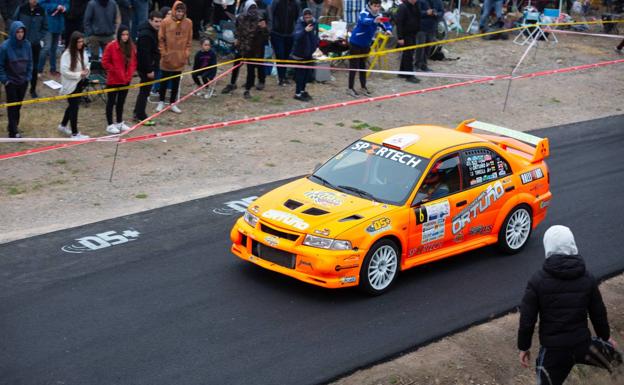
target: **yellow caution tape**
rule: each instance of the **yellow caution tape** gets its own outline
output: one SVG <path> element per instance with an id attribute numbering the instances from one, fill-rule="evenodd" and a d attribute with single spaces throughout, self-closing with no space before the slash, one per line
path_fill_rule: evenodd
<path id="1" fill-rule="evenodd" d="M 537 26 L 565 26 L 616 23 L 624 22 L 624 20 L 619 20 L 601 21 L 576 22 L 562 23 L 541 23 L 494 31 L 444 40 L 390 49 L 381 51 L 371 52 L 367 54 L 349 55 L 319 59 L 303 60 L 263 58 L 240 58 L 185 72 L 178 75 L 173 75 L 168 77 L 150 81 L 121 87 L 111 88 L 66 95 L 60 95 L 49 97 L 25 100 L 20 102 L 15 102 L 0 104 L 0 108 L 41 103 L 85 96 L 102 94 L 112 92 L 137 88 L 163 82 L 179 77 L 231 64 L 239 65 L 241 61 L 264 63 L 281 63 L 288 64 L 296 63 L 300 64 L 363 58 L 378 56 L 432 46 L 448 44 L 504 33 L 516 31 Z"/>

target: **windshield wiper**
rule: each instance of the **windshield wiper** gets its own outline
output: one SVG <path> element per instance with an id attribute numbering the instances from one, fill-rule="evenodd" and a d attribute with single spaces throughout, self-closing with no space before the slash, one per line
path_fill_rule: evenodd
<path id="1" fill-rule="evenodd" d="M 338 188 L 331 183 L 325 179 L 321 177 L 314 174 L 313 174 L 309 176 L 317 179 L 324 185 L 333 189 L 338 190 Z"/>
<path id="2" fill-rule="evenodd" d="M 343 185 L 339 185 L 338 188 L 356 193 L 362 197 L 366 197 L 372 200 L 377 200 L 372 194 L 356 187 Z"/>

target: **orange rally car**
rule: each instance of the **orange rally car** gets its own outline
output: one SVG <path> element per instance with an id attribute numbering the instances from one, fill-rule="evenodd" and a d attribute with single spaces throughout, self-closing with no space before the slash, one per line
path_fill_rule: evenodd
<path id="1" fill-rule="evenodd" d="M 417 125 L 386 130 L 369 135 L 350 145 L 308 176 L 289 183 L 273 190 L 254 201 L 231 230 L 232 252 L 244 260 L 306 282 L 328 288 L 358 286 L 372 294 L 382 294 L 392 285 L 399 271 L 484 246 L 497 243 L 504 252 L 516 253 L 526 245 L 532 230 L 544 219 L 551 199 L 548 168 L 544 160 L 549 154 L 548 139 L 470 119 L 453 130 L 437 126 Z M 474 133 L 473 128 L 487 133 Z"/>

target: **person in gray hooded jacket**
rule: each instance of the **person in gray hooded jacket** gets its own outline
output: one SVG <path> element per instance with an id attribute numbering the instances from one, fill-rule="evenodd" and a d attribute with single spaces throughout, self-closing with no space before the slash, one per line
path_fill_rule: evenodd
<path id="1" fill-rule="evenodd" d="M 531 342 L 535 325 L 539 316 L 539 338 L 541 346 L 536 363 L 536 370 L 539 384 L 561 385 L 575 364 L 584 364 L 602 367 L 611 371 L 612 366 L 622 362 L 621 354 L 615 350 L 615 341 L 611 339 L 606 310 L 596 280 L 586 269 L 584 260 L 579 254 L 573 235 L 568 227 L 557 225 L 551 227 L 545 232 L 543 241 L 546 257 L 542 269 L 534 274 L 527 285 L 520 309 L 520 318 L 518 334 L 518 344 L 520 362 L 525 367 L 529 368 Z M 588 314 L 598 337 L 592 337 L 587 323 Z"/>

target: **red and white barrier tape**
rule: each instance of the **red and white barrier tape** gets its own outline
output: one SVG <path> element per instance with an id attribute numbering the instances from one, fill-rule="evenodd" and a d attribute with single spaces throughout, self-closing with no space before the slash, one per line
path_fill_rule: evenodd
<path id="1" fill-rule="evenodd" d="M 296 64 L 283 64 L 264 62 L 260 63 L 254 62 L 243 62 L 240 64 L 252 64 L 273 67 L 271 66 L 293 68 L 318 69 L 336 71 L 344 71 L 377 73 L 384 74 L 401 75 L 425 77 L 440 78 L 474 79 L 480 79 L 488 77 L 493 79 L 497 75 L 486 75 L 464 74 L 437 73 L 433 72 L 407 71 L 379 70 L 360 69 L 324 66 Z"/>
<path id="2" fill-rule="evenodd" d="M 562 34 L 566 34 L 583 35 L 597 37 L 603 37 L 619 39 L 624 39 L 624 36 L 619 35 L 603 34 L 599 34 L 583 32 L 566 30 L 554 29 L 546 27 L 543 31 L 557 34 L 561 33 Z"/>

